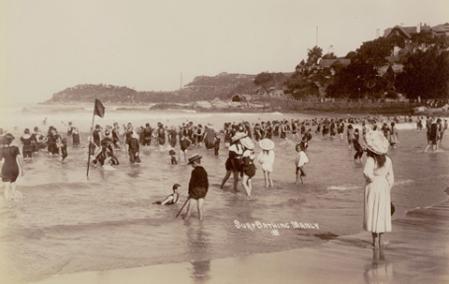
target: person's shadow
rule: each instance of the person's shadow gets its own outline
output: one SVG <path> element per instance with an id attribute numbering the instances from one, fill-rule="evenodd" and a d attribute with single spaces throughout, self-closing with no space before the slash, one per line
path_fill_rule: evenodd
<path id="1" fill-rule="evenodd" d="M 373 249 L 372 262 L 366 265 L 365 266 L 364 276 L 365 282 L 370 284 L 375 283 L 389 283 L 393 282 L 394 274 L 393 263 L 386 260 L 383 249 Z"/>

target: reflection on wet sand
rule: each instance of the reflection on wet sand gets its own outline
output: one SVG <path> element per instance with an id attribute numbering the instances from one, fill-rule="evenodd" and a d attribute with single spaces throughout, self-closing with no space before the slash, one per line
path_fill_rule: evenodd
<path id="1" fill-rule="evenodd" d="M 200 260 L 205 255 L 209 255 L 208 248 L 209 250 L 209 237 L 205 231 L 204 232 L 203 222 L 199 221 L 199 224 L 189 224 L 189 228 L 186 230 L 186 234 L 188 243 L 190 249 L 189 253 L 191 258 L 193 261 L 191 262 L 192 268 L 192 276 L 191 276 L 195 283 L 207 283 L 209 280 L 210 264 L 210 260 Z"/>
<path id="2" fill-rule="evenodd" d="M 394 278 L 393 263 L 386 260 L 385 255 L 383 249 L 372 249 L 373 256 L 372 257 L 372 262 L 365 266 L 364 277 L 365 283 L 371 284 L 376 283 L 390 283 Z"/>
<path id="3" fill-rule="evenodd" d="M 207 283 L 210 277 L 209 275 L 210 269 L 210 260 L 205 260 L 207 261 L 197 261 L 191 262 L 193 270 L 192 273 L 192 278 L 194 279 L 195 283 Z"/>

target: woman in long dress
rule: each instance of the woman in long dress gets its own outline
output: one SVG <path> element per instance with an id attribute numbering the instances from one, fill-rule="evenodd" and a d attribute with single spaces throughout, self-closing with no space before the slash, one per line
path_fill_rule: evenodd
<path id="1" fill-rule="evenodd" d="M 372 233 L 373 247 L 376 247 L 377 240 L 380 249 L 382 246 L 381 238 L 383 233 L 392 231 L 391 218 L 391 202 L 390 191 L 394 183 L 394 177 L 393 168 L 391 160 L 386 154 L 388 150 L 389 143 L 381 131 L 371 131 L 366 134 L 367 158 L 363 172 L 366 179 L 366 184 L 364 198 L 364 219 L 363 226 L 365 230 Z"/>

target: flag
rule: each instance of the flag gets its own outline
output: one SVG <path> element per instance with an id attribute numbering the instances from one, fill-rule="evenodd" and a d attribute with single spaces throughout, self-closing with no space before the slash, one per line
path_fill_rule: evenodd
<path id="1" fill-rule="evenodd" d="M 95 115 L 99 116 L 100 117 L 104 117 L 105 109 L 105 108 L 101 101 L 97 99 L 95 99 L 94 114 Z"/>

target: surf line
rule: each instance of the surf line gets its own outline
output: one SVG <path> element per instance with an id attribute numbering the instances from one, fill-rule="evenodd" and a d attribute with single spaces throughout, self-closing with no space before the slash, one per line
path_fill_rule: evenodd
<path id="1" fill-rule="evenodd" d="M 253 231 L 258 230 L 268 230 L 291 229 L 304 229 L 319 230 L 319 223 L 307 223 L 292 221 L 281 223 L 267 223 L 258 221 L 250 222 L 245 222 L 243 223 L 237 220 L 234 220 L 234 225 L 237 229 Z"/>

